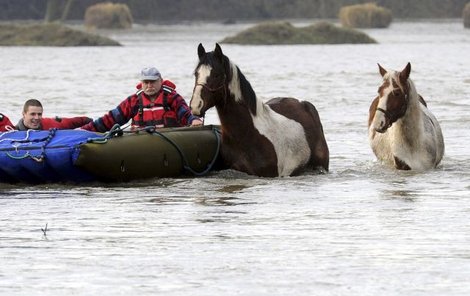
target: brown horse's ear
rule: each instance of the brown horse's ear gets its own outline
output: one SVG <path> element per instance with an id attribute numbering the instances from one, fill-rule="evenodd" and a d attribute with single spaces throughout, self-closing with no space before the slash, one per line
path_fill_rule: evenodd
<path id="1" fill-rule="evenodd" d="M 198 56 L 200 60 L 205 56 L 206 52 L 201 42 L 198 47 Z"/>
<path id="2" fill-rule="evenodd" d="M 379 72 L 380 73 L 382 77 L 387 73 L 387 69 L 386 71 L 378 62 Z"/>
<path id="3" fill-rule="evenodd" d="M 400 73 L 400 82 L 404 83 L 408 80 L 411 70 L 411 65 L 409 61 L 406 66 Z"/>
<path id="4" fill-rule="evenodd" d="M 214 52 L 216 57 L 217 58 L 219 59 L 222 60 L 223 54 L 222 50 L 219 44 L 217 42 L 215 48 Z"/>

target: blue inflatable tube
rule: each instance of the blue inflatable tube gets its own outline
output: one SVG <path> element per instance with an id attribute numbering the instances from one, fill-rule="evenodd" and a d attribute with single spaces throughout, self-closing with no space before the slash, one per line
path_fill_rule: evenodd
<path id="1" fill-rule="evenodd" d="M 52 129 L 47 131 L 37 131 L 33 130 L 23 131 L 15 131 L 0 133 L 0 182 L 7 183 L 15 183 L 19 182 L 30 183 L 72 182 L 76 183 L 96 181 L 96 176 L 79 168 L 74 165 L 80 150 L 80 145 L 94 139 L 99 139 L 104 137 L 102 135 L 82 130 L 60 130 Z"/>

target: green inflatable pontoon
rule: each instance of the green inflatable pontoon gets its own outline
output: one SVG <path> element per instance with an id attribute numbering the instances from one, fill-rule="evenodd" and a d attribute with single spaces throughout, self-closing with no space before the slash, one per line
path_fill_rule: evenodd
<path id="1" fill-rule="evenodd" d="M 74 165 L 103 181 L 116 182 L 158 177 L 175 177 L 187 174 L 194 175 L 203 175 L 212 170 L 219 156 L 220 144 L 220 126 L 209 125 L 202 127 L 168 128 L 153 130 L 144 130 L 137 132 L 127 133 L 120 130 L 112 131 L 107 138 L 93 141 L 80 145 L 80 151 Z"/>

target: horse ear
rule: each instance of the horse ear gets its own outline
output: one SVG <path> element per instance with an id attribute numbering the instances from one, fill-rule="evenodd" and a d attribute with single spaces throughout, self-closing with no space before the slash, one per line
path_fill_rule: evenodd
<path id="1" fill-rule="evenodd" d="M 214 52 L 216 57 L 220 59 L 222 59 L 223 55 L 222 49 L 221 48 L 219 44 L 217 42 L 215 48 Z"/>
<path id="2" fill-rule="evenodd" d="M 206 53 L 205 49 L 202 44 L 201 42 L 198 47 L 198 56 L 201 61 L 202 58 Z"/>
<path id="3" fill-rule="evenodd" d="M 385 69 L 378 63 L 379 70 L 379 74 L 380 73 L 382 77 L 387 73 L 387 70 Z"/>
<path id="4" fill-rule="evenodd" d="M 409 61 L 406 66 L 400 73 L 400 78 L 401 82 L 406 82 L 408 80 L 411 70 L 411 65 Z"/>

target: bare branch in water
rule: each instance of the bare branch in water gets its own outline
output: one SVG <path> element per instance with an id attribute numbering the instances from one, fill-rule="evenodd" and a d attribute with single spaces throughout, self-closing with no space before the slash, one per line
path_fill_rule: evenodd
<path id="1" fill-rule="evenodd" d="M 44 229 L 42 227 L 41 229 L 43 232 L 44 236 L 48 237 L 47 236 L 47 232 L 46 234 L 47 230 L 48 223 L 46 223 L 46 225 Z"/>

